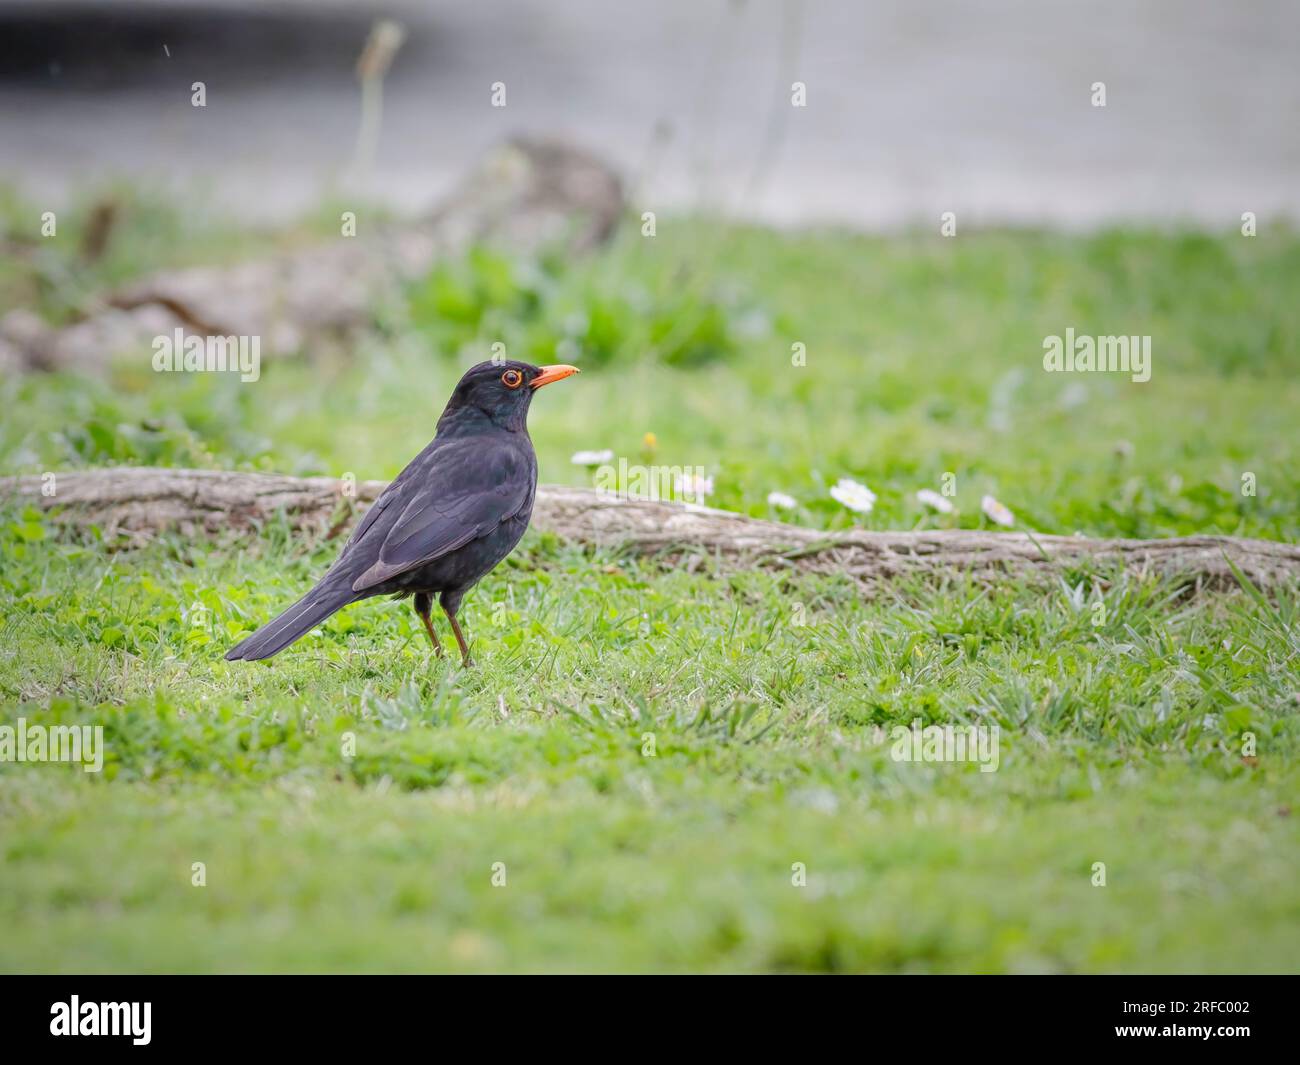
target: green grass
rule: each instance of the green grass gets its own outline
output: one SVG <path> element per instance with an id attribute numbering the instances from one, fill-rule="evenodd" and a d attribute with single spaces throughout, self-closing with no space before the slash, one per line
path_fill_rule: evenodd
<path id="1" fill-rule="evenodd" d="M 334 549 L 300 544 L 276 521 L 252 544 L 165 539 L 139 551 L 58 535 L 37 513 L 0 513 L 0 692 L 6 720 L 102 724 L 109 754 L 100 776 L 62 765 L 0 764 L 0 967 L 10 970 L 1294 971 L 1299 953 L 1300 593 L 1213 593 L 1098 570 L 1048 584 L 907 583 L 866 596 L 847 578 L 683 568 L 573 548 L 536 534 L 465 601 L 478 669 L 433 658 L 409 603 L 370 601 L 343 612 L 269 664 L 224 663 L 222 651 L 309 586 Z M 540 395 L 530 421 L 545 480 L 583 482 L 570 452 L 606 446 L 636 462 L 654 431 L 657 463 L 706 466 L 720 505 L 767 516 L 770 489 L 801 499 L 791 519 L 821 528 L 980 524 L 979 495 L 992 491 L 1033 530 L 1148 536 L 1210 531 L 1296 540 L 1300 238 L 1141 233 L 867 237 L 770 233 L 681 219 L 650 242 L 628 233 L 590 263 L 516 263 L 480 254 L 414 287 L 407 301 L 376 310 L 377 331 L 350 363 L 306 357 L 265 364 L 257 385 L 149 374 L 145 355 L 123 353 L 108 382 L 37 375 L 1 382 L 0 467 L 17 473 L 131 461 L 390 476 L 425 443 L 458 367 L 501 337 L 514 353 L 555 345 L 591 371 Z M 1080 332 L 1153 334 L 1152 382 L 1043 374 L 1041 338 L 1070 326 Z M 914 722 L 999 725 L 999 769 L 894 761 L 889 730 Z M 854 517 L 826 496 L 839 476 L 857 477 L 880 495 L 876 511 Z M 956 473 L 958 515 L 926 516 L 912 495 Z M 1241 494 L 1241 473 L 1257 475 L 1258 495 Z M 807 366 L 790 365 L 794 342 L 807 345 Z"/>

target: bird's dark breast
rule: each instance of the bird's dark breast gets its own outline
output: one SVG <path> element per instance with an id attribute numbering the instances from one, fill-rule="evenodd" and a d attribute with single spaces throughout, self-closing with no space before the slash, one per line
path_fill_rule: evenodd
<path id="1" fill-rule="evenodd" d="M 517 545 L 527 528 L 531 517 L 532 499 L 518 515 L 501 523 L 494 531 L 435 560 L 396 576 L 373 590 L 378 594 L 455 591 L 463 591 L 475 584 L 505 558 Z"/>

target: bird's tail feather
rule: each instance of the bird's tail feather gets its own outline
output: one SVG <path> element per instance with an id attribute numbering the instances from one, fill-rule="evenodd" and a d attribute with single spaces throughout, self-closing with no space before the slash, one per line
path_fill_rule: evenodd
<path id="1" fill-rule="evenodd" d="M 228 660 L 259 660 L 273 656 L 342 608 L 362 597 L 351 590 L 351 581 L 340 573 L 329 575 L 295 604 L 231 649 L 224 657 Z"/>

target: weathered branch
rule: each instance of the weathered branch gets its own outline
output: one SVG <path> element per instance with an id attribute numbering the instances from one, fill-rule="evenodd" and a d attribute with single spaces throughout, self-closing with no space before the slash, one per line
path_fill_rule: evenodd
<path id="1" fill-rule="evenodd" d="M 375 306 L 404 280 L 419 276 L 437 260 L 455 256 L 477 241 L 495 244 L 521 254 L 555 243 L 575 254 L 593 249 L 613 232 L 624 206 L 619 178 L 595 157 L 561 143 L 518 139 L 496 148 L 454 193 L 428 217 L 386 227 L 359 222 L 356 236 L 233 265 L 169 270 L 99 295 L 84 319 L 56 330 L 28 309 L 0 317 L 0 370 L 75 368 L 83 372 L 101 369 L 116 355 L 136 352 L 148 365 L 153 337 L 171 335 L 174 329 L 205 336 L 258 336 L 262 356 L 284 355 L 337 343 L 370 323 Z"/>
<path id="2" fill-rule="evenodd" d="M 845 573 L 866 582 L 916 573 L 1053 573 L 1079 565 L 1119 567 L 1134 573 L 1181 574 L 1201 584 L 1223 586 L 1236 583 L 1229 560 L 1258 585 L 1270 587 L 1300 580 L 1300 545 L 1224 536 L 1198 536 L 1153 540 L 1099 539 L 966 530 L 826 533 L 687 504 L 618 498 L 585 488 L 541 486 L 532 526 L 579 543 L 620 547 L 639 554 L 710 555 L 729 567 L 773 565 L 808 571 Z M 97 525 L 110 538 L 138 544 L 166 529 L 221 539 L 248 534 L 281 513 L 302 534 L 314 537 L 338 535 L 383 489 L 384 482 L 180 469 L 119 468 L 73 473 L 0 479 L 0 499 L 17 498 L 53 511 L 59 520 L 75 525 Z"/>

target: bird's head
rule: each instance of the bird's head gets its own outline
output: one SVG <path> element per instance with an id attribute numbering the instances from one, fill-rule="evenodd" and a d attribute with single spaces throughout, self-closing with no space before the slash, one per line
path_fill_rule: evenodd
<path id="1" fill-rule="evenodd" d="M 537 389 L 580 372 L 577 367 L 565 364 L 538 366 L 518 361 L 507 360 L 498 362 L 483 362 L 469 369 L 459 381 L 438 423 L 439 432 L 459 426 L 469 427 L 486 421 L 498 427 L 518 432 L 524 428 L 531 399 Z"/>

